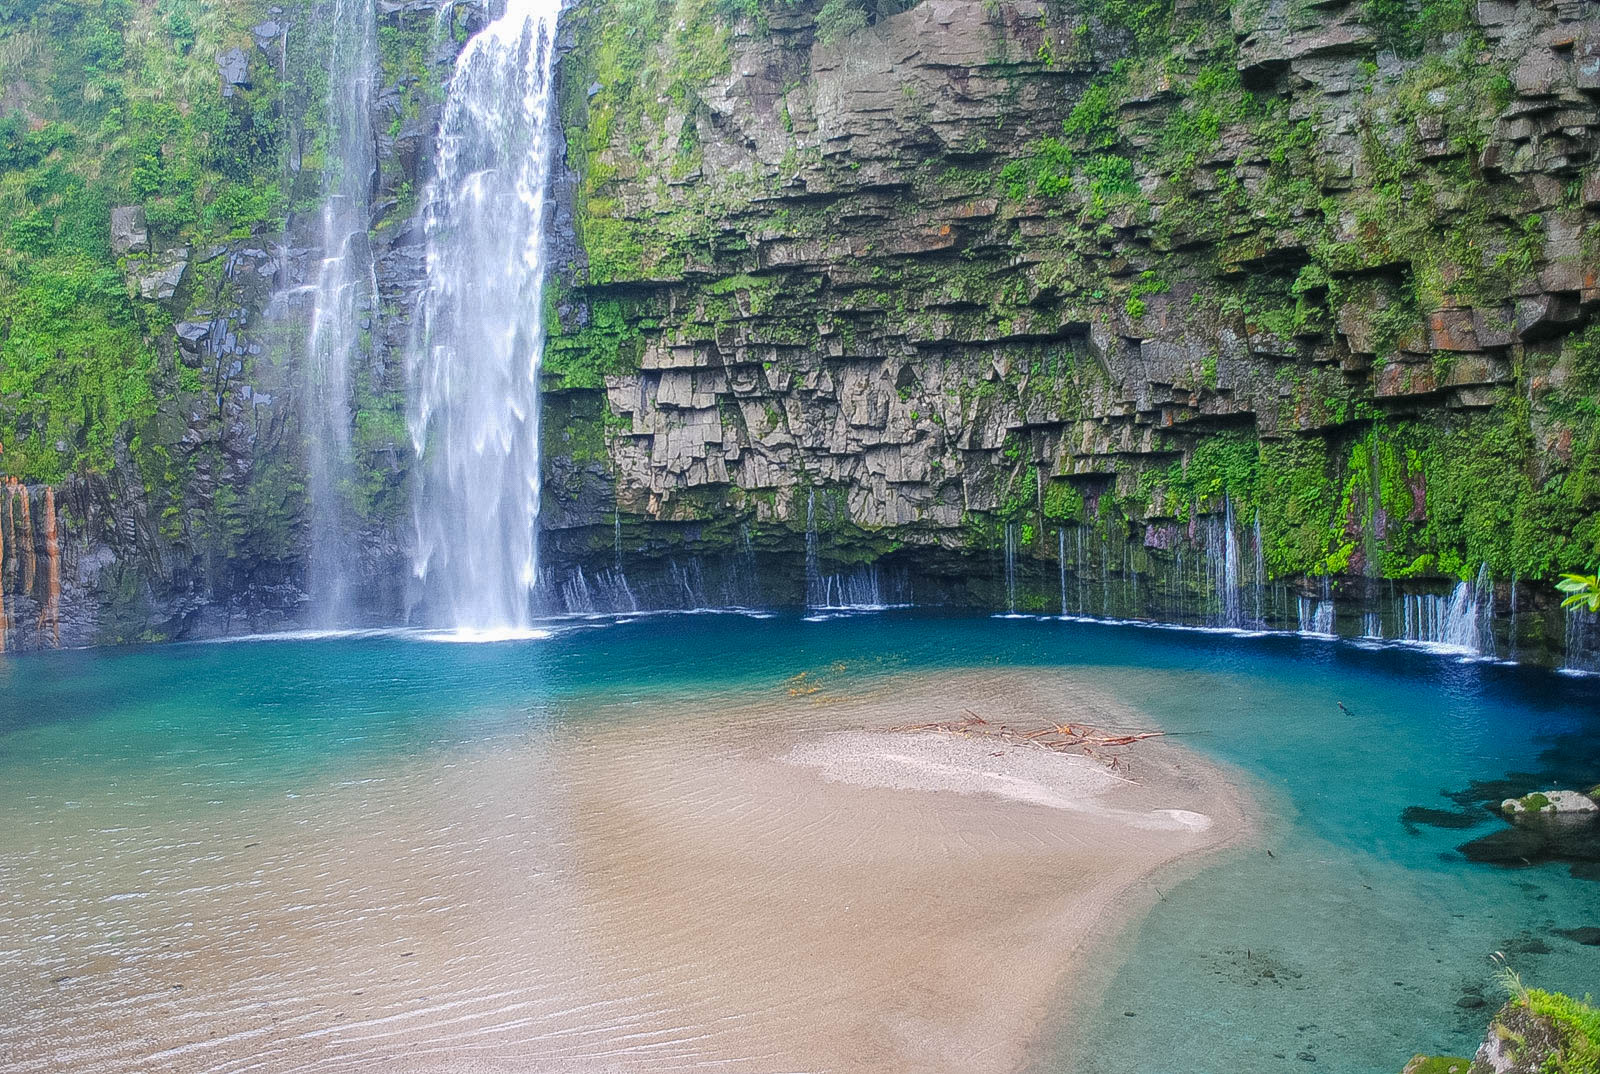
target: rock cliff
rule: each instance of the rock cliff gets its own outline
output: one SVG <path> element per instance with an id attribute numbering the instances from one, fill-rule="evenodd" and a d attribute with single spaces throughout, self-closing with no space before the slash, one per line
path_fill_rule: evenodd
<path id="1" fill-rule="evenodd" d="M 581 0 L 569 9 L 560 80 L 565 156 L 546 378 L 543 566 L 551 605 L 582 608 L 690 601 L 902 598 L 1418 637 L 1550 659 L 1592 659 L 1585 624 L 1553 612 L 1548 580 L 1600 557 L 1600 345 L 1595 218 L 1600 209 L 1600 18 L 1590 3 L 1402 2 L 924 0 L 912 6 L 866 0 Z M 309 65 L 319 10 L 264 9 L 253 28 L 217 28 L 207 92 L 234 114 L 277 115 L 269 175 L 291 193 L 277 232 L 269 216 L 202 245 L 198 227 L 145 227 L 170 193 L 118 198 L 105 226 L 151 349 L 158 405 L 70 467 L 12 468 L 35 485 L 65 482 L 66 634 L 93 637 L 219 629 L 292 620 L 305 578 L 293 288 L 317 253 L 304 221 L 314 202 L 315 108 L 299 129 L 283 103 L 316 97 Z M 413 211 L 432 156 L 439 87 L 481 10 L 416 2 L 379 5 L 384 90 L 377 106 L 372 238 L 381 294 L 357 398 L 360 456 L 372 479 L 349 499 L 382 618 L 403 606 L 405 468 L 401 353 L 423 253 Z M 7 401 L 14 428 L 30 406 Z"/>

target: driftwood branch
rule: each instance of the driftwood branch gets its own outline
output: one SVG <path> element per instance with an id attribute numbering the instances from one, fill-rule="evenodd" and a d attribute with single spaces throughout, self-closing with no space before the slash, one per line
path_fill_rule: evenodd
<path id="1" fill-rule="evenodd" d="M 1096 751 L 1103 748 L 1128 746 L 1140 741 L 1165 736 L 1163 731 L 1142 729 L 1112 734 L 1085 725 L 1069 722 L 1027 730 L 988 720 L 967 708 L 965 717 L 958 720 L 899 726 L 888 730 L 899 732 L 930 732 L 996 739 L 1011 745 L 1035 747 L 1062 753 L 1080 753 L 1108 763 L 1112 768 L 1120 768 L 1119 757 L 1114 754 L 1108 759 Z"/>

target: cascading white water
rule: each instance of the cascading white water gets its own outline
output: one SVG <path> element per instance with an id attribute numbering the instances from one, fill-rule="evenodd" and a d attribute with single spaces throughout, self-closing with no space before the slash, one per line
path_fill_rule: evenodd
<path id="1" fill-rule="evenodd" d="M 547 189 L 554 147 L 553 81 L 559 0 L 508 0 L 504 13 L 467 42 L 455 64 L 441 122 L 436 176 L 426 192 L 423 216 L 427 241 L 427 287 L 421 297 L 409 362 L 412 390 L 410 425 L 416 456 L 414 568 L 425 616 L 462 630 L 491 631 L 526 628 L 537 571 L 537 523 L 540 491 L 539 374 L 542 349 Z"/>
<path id="2" fill-rule="evenodd" d="M 806 601 L 808 607 L 816 608 L 825 606 L 827 598 L 821 577 L 815 514 L 815 489 L 808 490 L 805 539 Z"/>
<path id="3" fill-rule="evenodd" d="M 1007 610 L 1016 612 L 1016 573 L 1017 531 L 1015 523 L 1006 523 L 1004 533 L 1004 575 L 1006 590 Z"/>
<path id="4" fill-rule="evenodd" d="M 1058 563 L 1060 594 L 1060 614 L 1067 615 L 1069 611 L 1067 596 L 1066 569 L 1066 547 L 1065 528 L 1058 528 Z"/>
<path id="5" fill-rule="evenodd" d="M 351 476 L 352 372 L 371 321 L 376 285 L 375 267 L 368 239 L 371 194 L 377 166 L 370 111 L 379 70 L 373 0 L 332 0 L 328 16 L 328 141 L 325 147 L 324 198 L 321 216 L 321 259 L 311 291 L 312 303 L 301 417 L 307 440 L 307 480 L 312 514 L 309 551 L 310 589 L 316 618 L 326 627 L 348 623 L 350 588 L 356 574 L 349 510 L 341 488 Z"/>
<path id="6" fill-rule="evenodd" d="M 1401 600 L 1403 639 L 1488 656 L 1494 656 L 1493 612 L 1494 608 L 1493 581 L 1488 566 L 1483 564 L 1474 582 L 1460 581 L 1449 596 L 1433 594 L 1407 594 Z"/>
<path id="7" fill-rule="evenodd" d="M 1255 625 L 1261 626 L 1265 624 L 1264 595 L 1266 583 L 1266 571 L 1264 563 L 1264 548 L 1262 536 L 1261 515 L 1258 507 L 1254 515 L 1253 535 L 1253 604 Z"/>
<path id="8" fill-rule="evenodd" d="M 1564 657 L 1561 667 L 1563 671 L 1593 674 L 1600 673 L 1600 616 L 1582 609 L 1569 609 L 1565 615 Z"/>

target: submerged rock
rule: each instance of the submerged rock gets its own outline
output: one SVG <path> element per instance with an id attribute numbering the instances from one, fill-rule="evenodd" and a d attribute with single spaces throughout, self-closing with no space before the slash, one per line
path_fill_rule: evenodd
<path id="1" fill-rule="evenodd" d="M 1600 927 L 1592 926 L 1584 926 L 1570 929 L 1553 929 L 1553 933 L 1587 946 L 1600 946 Z"/>
<path id="2" fill-rule="evenodd" d="M 1401 820 L 1408 826 L 1424 825 L 1438 828 L 1453 829 L 1463 829 L 1475 827 L 1486 822 L 1490 818 L 1487 813 L 1471 810 L 1448 810 L 1419 806 L 1411 806 L 1402 811 Z"/>

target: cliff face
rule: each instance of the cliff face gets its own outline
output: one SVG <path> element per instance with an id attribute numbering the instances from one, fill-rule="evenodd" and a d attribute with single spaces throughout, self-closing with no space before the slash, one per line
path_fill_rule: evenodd
<path id="1" fill-rule="evenodd" d="M 1365 595 L 1380 579 L 1543 578 L 1596 555 L 1595 408 L 1600 337 L 1584 327 L 1596 300 L 1596 95 L 1600 93 L 1600 23 L 1581 5 L 1117 4 L 1063 5 L 929 0 L 829 42 L 803 6 L 737 19 L 681 4 L 659 47 L 639 47 L 604 5 L 578 5 L 565 101 L 587 261 L 575 265 L 548 365 L 554 394 L 595 421 L 590 465 L 556 484 L 571 493 L 546 513 L 565 555 L 612 554 L 608 496 L 586 490 L 614 482 L 623 525 L 648 522 L 647 533 L 747 518 L 757 548 L 794 548 L 809 505 L 827 504 L 826 549 L 845 562 L 874 554 L 935 571 L 953 553 L 975 554 L 965 573 L 994 564 L 1009 522 L 1025 568 L 1019 604 L 1055 611 L 1060 532 L 1112 546 L 1113 574 L 1149 577 L 1146 600 L 1171 601 L 1175 555 L 1230 509 L 1233 531 L 1275 579 L 1324 576 Z M 581 423 L 552 422 L 551 437 L 579 437 Z M 711 73 L 685 85 L 690 59 Z"/>
<path id="2" fill-rule="evenodd" d="M 1600 296 L 1593 222 L 1600 207 L 1600 21 L 1585 3 L 1040 3 L 1006 0 L 767 2 L 582 0 L 569 10 L 560 91 L 566 141 L 546 377 L 543 561 L 552 605 L 805 598 L 806 589 L 1082 611 L 1286 625 L 1330 595 L 1339 621 L 1367 610 L 1389 637 L 1403 630 L 1404 593 L 1443 591 L 1486 568 L 1502 620 L 1519 577 L 1522 645 L 1559 648 L 1544 582 L 1600 556 L 1600 332 L 1586 323 Z M 7 72 L 6 100 L 23 118 L 11 161 L 29 212 L 54 220 L 54 245 L 7 233 L 9 317 L 32 316 L 14 297 L 57 250 L 70 213 L 35 189 L 51 167 L 80 177 L 100 243 L 82 256 L 115 270 L 104 322 L 127 332 L 115 394 L 85 372 L 53 397 L 15 372 L 60 340 L 5 347 L 0 464 L 34 488 L 61 487 L 64 641 L 267 627 L 293 621 L 305 598 L 304 440 L 296 410 L 305 321 L 295 295 L 320 256 L 311 227 L 321 182 L 316 48 L 330 12 L 303 5 L 213 16 L 183 40 L 157 9 L 127 4 L 119 91 L 129 113 L 175 65 L 188 104 L 147 150 L 91 135 L 94 108 Z M 440 85 L 480 9 L 380 3 L 381 91 L 374 111 L 373 248 L 379 287 L 356 382 L 358 486 L 345 494 L 377 618 L 404 605 L 406 440 L 402 356 L 423 261 L 414 207 L 432 155 Z M 10 558 L 0 591 L 29 602 Z M 78 140 L 28 147 L 55 124 Z M 78 423 L 84 399 L 123 400 Z"/>

